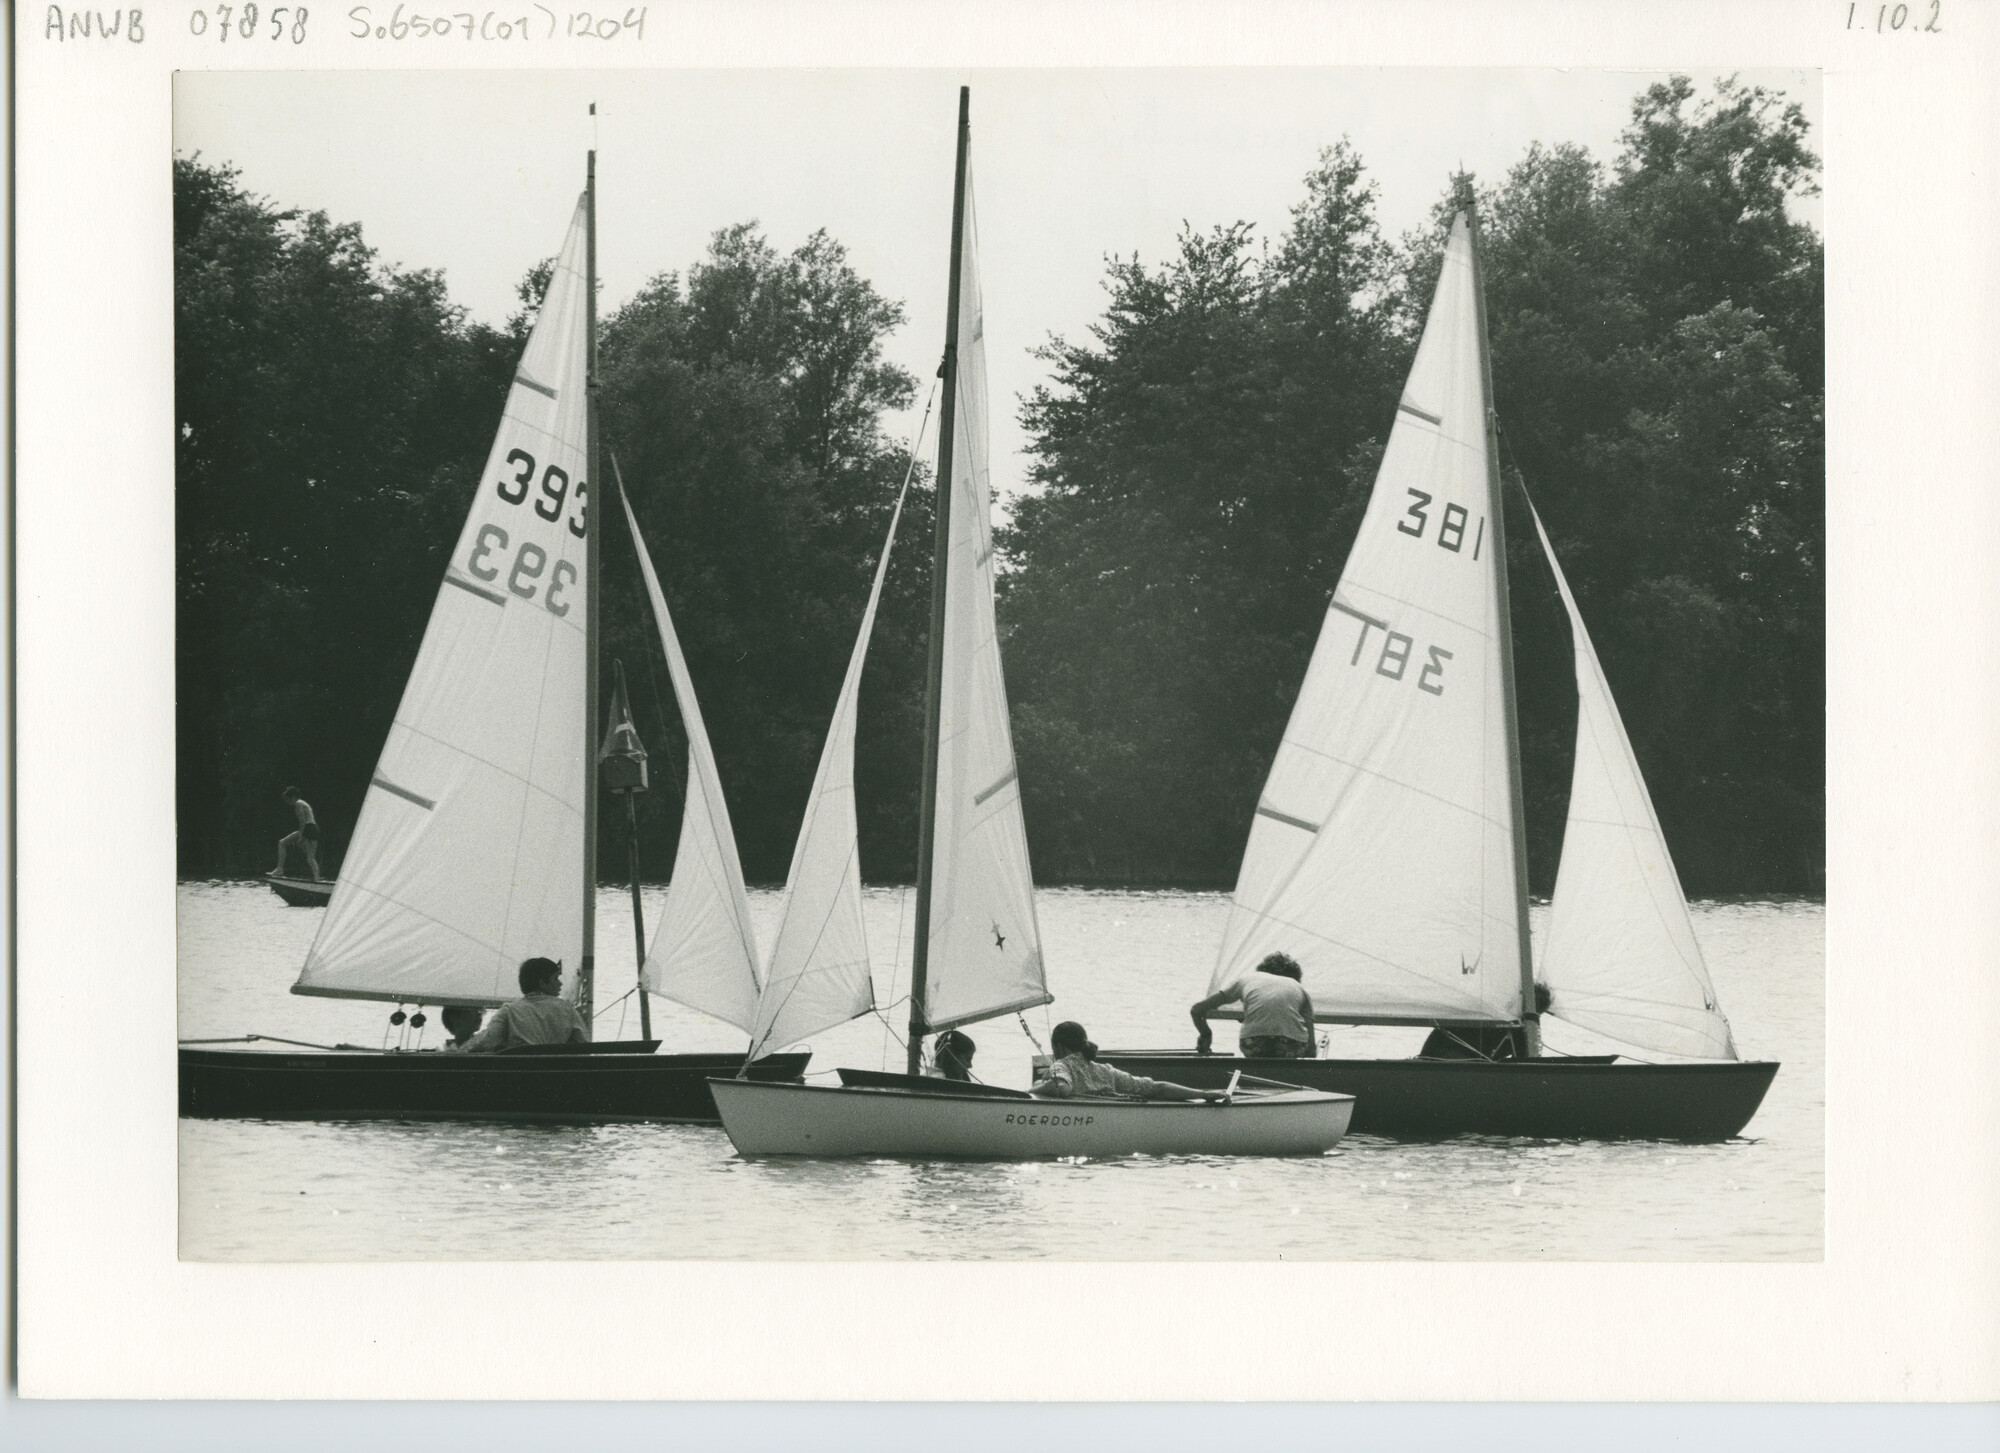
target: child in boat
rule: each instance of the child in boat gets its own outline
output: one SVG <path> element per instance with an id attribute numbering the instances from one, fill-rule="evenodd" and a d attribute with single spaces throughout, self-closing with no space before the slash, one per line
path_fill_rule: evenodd
<path id="1" fill-rule="evenodd" d="M 1239 1046 L 1241 1055 L 1251 1058 L 1315 1058 L 1313 1006 L 1302 984 L 1302 971 L 1296 960 L 1283 953 L 1272 953 L 1261 962 L 1255 972 L 1191 1006 L 1190 1013 L 1197 1029 L 1197 1053 L 1209 1054 L 1213 1038 L 1206 1016 L 1226 1003 L 1243 1002 Z"/>
<path id="2" fill-rule="evenodd" d="M 271 876 L 283 876 L 286 868 L 287 849 L 296 846 L 302 848 L 313 882 L 322 881 L 317 859 L 317 846 L 320 830 L 310 804 L 300 796 L 296 788 L 289 786 L 284 789 L 282 800 L 293 808 L 298 822 L 297 829 L 280 840 L 278 847 L 278 863 Z"/>
<path id="3" fill-rule="evenodd" d="M 1132 1075 L 1114 1067 L 1095 1062 L 1096 1048 L 1079 1022 L 1066 1021 L 1057 1025 L 1051 1035 L 1052 1058 L 1045 1078 L 1032 1086 L 1032 1093 L 1038 1097 L 1068 1099 L 1073 1097 L 1224 1101 L 1228 1096 L 1222 1090 L 1195 1090 L 1176 1084 Z"/>
<path id="4" fill-rule="evenodd" d="M 440 1048 L 445 1052 L 463 1052 L 482 1027 L 483 1011 L 471 1006 L 453 1005 L 444 1007 L 440 1013 L 441 1022 L 450 1033 L 450 1037 Z"/>
<path id="5" fill-rule="evenodd" d="M 485 1027 L 464 1044 L 465 1053 L 492 1053 L 523 1045 L 582 1043 L 588 1038 L 577 1007 L 559 997 L 562 975 L 560 963 L 538 956 L 522 962 L 517 978 L 524 996 L 501 1007 Z"/>
<path id="6" fill-rule="evenodd" d="M 935 1040 L 933 1065 L 929 1073 L 933 1077 L 969 1082 L 972 1078 L 971 1067 L 976 1045 L 969 1035 L 957 1030 L 947 1030 Z"/>

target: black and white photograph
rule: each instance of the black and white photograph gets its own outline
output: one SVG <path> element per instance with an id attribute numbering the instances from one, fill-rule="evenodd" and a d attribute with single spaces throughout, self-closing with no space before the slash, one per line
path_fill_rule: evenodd
<path id="1" fill-rule="evenodd" d="M 602 11 L 175 3 L 15 11 L 8 631 L 12 1367 L 23 1407 L 120 1403 L 170 1443 L 174 1405 L 242 1408 L 251 1445 L 522 1447 L 625 1438 L 847 1446 L 1597 1446 L 1960 1445 L 1858 1419 L 1794 1438 L 1806 1403 L 1961 1404 L 2000 1396 L 2000 1067 L 1984 1032 L 1999 1011 L 2000 636 L 1990 398 L 2000 389 L 1995 11 L 1984 5 L 1463 3 L 685 0 Z"/>
<path id="2" fill-rule="evenodd" d="M 1823 1253 L 1824 330 L 1817 74 L 1487 71 L 620 74 L 181 74 L 174 97 L 180 1255 L 196 1260 L 596 1259 L 1812 1260 Z"/>

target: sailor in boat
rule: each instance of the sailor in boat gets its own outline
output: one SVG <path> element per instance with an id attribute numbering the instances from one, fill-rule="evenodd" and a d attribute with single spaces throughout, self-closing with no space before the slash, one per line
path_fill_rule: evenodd
<path id="1" fill-rule="evenodd" d="M 288 848 L 296 847 L 302 849 L 313 882 L 322 882 L 317 857 L 317 845 L 320 835 L 320 830 L 310 804 L 300 796 L 295 787 L 287 786 L 282 795 L 282 800 L 293 808 L 298 824 L 294 831 L 282 838 L 278 846 L 278 861 L 270 876 L 281 877 L 285 875 Z"/>
<path id="2" fill-rule="evenodd" d="M 1517 1028 L 1483 1027 L 1448 1028 L 1440 1027 L 1430 1031 L 1419 1052 L 1419 1058 L 1494 1061 L 1530 1058 L 1523 1031 Z M 1548 986 L 1537 981 L 1535 988 L 1537 1014 L 1547 1014 L 1551 1001 Z"/>
<path id="3" fill-rule="evenodd" d="M 1096 1061 L 1097 1046 L 1090 1041 L 1082 1024 L 1067 1020 L 1054 1027 L 1050 1040 L 1052 1056 L 1045 1078 L 1030 1087 L 1037 1097 L 1067 1099 L 1078 1097 L 1222 1102 L 1228 1099 L 1227 1092 L 1218 1089 L 1198 1090 L 1167 1082 L 1134 1075 Z"/>
<path id="4" fill-rule="evenodd" d="M 559 997 L 563 970 L 558 962 L 540 956 L 523 961 L 517 978 L 524 996 L 501 1007 L 490 1022 L 462 1046 L 466 1053 L 491 1053 L 526 1045 L 581 1043 L 587 1039 L 584 1023 L 575 1005 Z"/>
<path id="5" fill-rule="evenodd" d="M 1264 958 L 1252 973 L 1191 1006 L 1190 1013 L 1198 1032 L 1197 1054 L 1211 1053 L 1212 1033 L 1206 1017 L 1227 1003 L 1242 1002 L 1240 1053 L 1249 1058 L 1315 1058 L 1314 1012 L 1310 997 L 1303 987 L 1301 966 L 1287 954 L 1273 953 Z"/>
<path id="6" fill-rule="evenodd" d="M 948 1030 L 938 1036 L 935 1042 L 933 1066 L 926 1072 L 934 1077 L 966 1082 L 972 1081 L 971 1068 L 976 1045 L 969 1035 L 957 1030 Z"/>
<path id="7" fill-rule="evenodd" d="M 443 1007 L 440 1017 L 443 1025 L 451 1036 L 440 1048 L 445 1052 L 463 1052 L 481 1029 L 484 1013 L 476 1007 L 460 1005 L 452 1005 Z"/>

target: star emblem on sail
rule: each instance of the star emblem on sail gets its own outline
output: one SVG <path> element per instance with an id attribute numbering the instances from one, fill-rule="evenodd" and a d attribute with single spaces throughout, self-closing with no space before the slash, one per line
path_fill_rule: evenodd
<path id="1" fill-rule="evenodd" d="M 987 380 L 977 256 L 977 221 L 968 174 L 965 190 L 956 358 L 950 413 L 949 536 L 945 544 L 938 753 L 930 874 L 931 899 L 923 1021 L 933 1031 L 1048 1002 L 995 621 L 988 468 Z M 773 1049 L 874 1008 L 861 906 L 852 783 L 853 719 L 861 672 L 890 551 L 885 544 L 793 857 L 779 935 L 760 1000 L 753 1045 Z"/>

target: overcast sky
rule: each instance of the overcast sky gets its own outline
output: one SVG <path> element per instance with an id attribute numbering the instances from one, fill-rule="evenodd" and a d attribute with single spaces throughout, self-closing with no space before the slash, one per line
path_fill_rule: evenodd
<path id="1" fill-rule="evenodd" d="M 1046 376 L 1029 352 L 1052 332 L 1079 337 L 1102 309 L 1106 253 L 1164 259 L 1180 229 L 1249 219 L 1266 239 L 1279 237 L 1320 148 L 1348 135 L 1380 187 L 1379 218 L 1392 236 L 1418 225 L 1460 164 L 1495 182 L 1533 143 L 1578 142 L 1607 163 L 1650 72 L 1571 70 L 1130 70 L 1039 71 L 349 72 L 177 72 L 175 149 L 238 166 L 245 186 L 276 201 L 357 222 L 385 262 L 444 270 L 453 299 L 496 325 L 515 308 L 514 285 L 535 261 L 556 252 L 594 135 L 599 164 L 599 266 L 607 311 L 660 271 L 686 272 L 717 228 L 754 218 L 781 251 L 825 227 L 879 291 L 905 304 L 907 320 L 887 351 L 928 385 L 942 345 L 957 86 L 969 81 L 993 413 L 993 483 L 1004 491 L 1024 476 L 1016 400 Z M 1738 72 L 1803 104 L 1819 150 L 1820 90 L 1817 72 Z M 1719 73 L 1692 72 L 1705 93 Z M 1817 198 L 1799 212 L 1818 226 Z"/>

